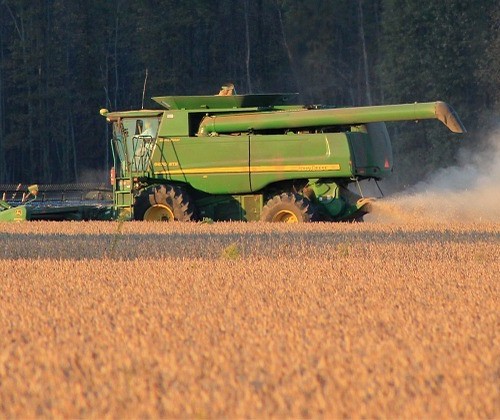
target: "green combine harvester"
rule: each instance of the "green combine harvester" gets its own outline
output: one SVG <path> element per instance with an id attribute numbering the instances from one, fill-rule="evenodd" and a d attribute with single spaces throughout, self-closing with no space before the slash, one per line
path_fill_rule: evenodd
<path id="1" fill-rule="evenodd" d="M 107 219 L 161 221 L 233 220 L 279 222 L 342 221 L 360 221 L 369 210 L 374 199 L 361 197 L 361 191 L 351 187 L 366 179 L 380 180 L 391 174 L 393 167 L 391 142 L 384 122 L 410 120 L 439 119 L 454 133 L 464 133 L 465 129 L 454 110 L 443 102 L 345 108 L 297 105 L 297 94 L 265 94 L 261 95 L 170 96 L 152 98 L 160 105 L 160 109 L 112 112 L 102 108 L 101 114 L 113 126 L 112 150 L 115 164 L 110 173 L 114 199 L 108 206 L 82 207 L 37 208 L 31 203 L 12 207 L 4 201 L 0 203 L 0 220 L 70 220 Z"/>

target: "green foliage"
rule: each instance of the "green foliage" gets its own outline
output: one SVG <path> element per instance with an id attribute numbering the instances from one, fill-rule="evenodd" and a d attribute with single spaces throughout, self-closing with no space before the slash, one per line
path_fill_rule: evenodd
<path id="1" fill-rule="evenodd" d="M 403 185 L 421 179 L 438 167 L 453 163 L 459 149 L 464 146 L 473 147 L 479 136 L 474 132 L 479 125 L 479 117 L 487 110 L 486 94 L 477 75 L 476 69 L 484 54 L 486 36 L 490 30 L 489 12 L 494 8 L 496 2 L 481 0 L 463 2 L 459 0 L 434 1 L 424 0 L 419 2 L 384 0 L 381 50 L 381 58 L 378 65 L 384 102 L 391 103 L 443 100 L 453 105 L 471 134 L 458 141 L 437 125 L 426 123 L 399 125 L 400 132 L 392 135 L 398 175 Z M 486 74 L 495 73 L 491 67 Z"/>
<path id="2" fill-rule="evenodd" d="M 362 23 L 360 19 L 357 1 L 347 0 L 328 1 L 322 0 L 300 0 L 282 3 L 286 5 L 287 26 L 287 34 L 293 58 L 293 64 L 297 70 L 300 91 L 306 99 L 312 102 L 332 103 L 336 105 L 366 105 L 363 76 L 360 28 L 363 25 L 369 52 L 369 70 L 371 78 L 375 79 L 372 69 L 378 50 L 378 39 L 377 34 L 379 26 L 378 18 L 380 1 L 362 2 L 365 17 Z"/>
<path id="3" fill-rule="evenodd" d="M 351 253 L 351 245 L 347 243 L 340 243 L 336 245 L 336 250 L 339 256 L 344 257 L 349 257 Z"/>
<path id="4" fill-rule="evenodd" d="M 241 252 L 240 246 L 236 243 L 231 243 L 231 244 L 224 248 L 221 253 L 221 258 L 224 259 L 235 260 L 241 258 L 242 250 Z"/>
<path id="5" fill-rule="evenodd" d="M 87 169 L 99 170 L 105 178 L 111 162 L 109 154 L 109 129 L 97 111 L 103 107 L 113 110 L 141 107 L 145 71 L 149 70 L 146 98 L 156 95 L 216 93 L 223 82 L 234 82 L 238 93 L 299 91 L 307 103 L 329 103 L 339 106 L 408 102 L 441 99 L 453 104 L 471 133 L 462 143 L 449 141 L 441 128 L 432 124 L 400 125 L 394 144 L 401 178 L 416 164 L 418 177 L 454 159 L 459 146 L 475 141 L 474 129 L 482 125 L 481 115 L 499 103 L 500 12 L 498 2 L 491 0 L 396 1 L 389 0 L 188 0 L 181 2 L 170 0 L 122 0 L 74 2 L 59 0 L 32 2 L 26 0 L 0 1 L 0 182 L 69 182 L 81 179 Z M 146 108 L 155 105 L 147 98 Z"/>
<path id="6" fill-rule="evenodd" d="M 482 84 L 483 90 L 486 92 L 487 100 L 491 107 L 492 111 L 496 113 L 497 117 L 500 112 L 500 37 L 500 6 L 497 2 L 496 10 L 495 8 L 491 15 L 491 30 L 486 35 L 483 41 L 485 53 L 482 57 L 477 73 Z"/>

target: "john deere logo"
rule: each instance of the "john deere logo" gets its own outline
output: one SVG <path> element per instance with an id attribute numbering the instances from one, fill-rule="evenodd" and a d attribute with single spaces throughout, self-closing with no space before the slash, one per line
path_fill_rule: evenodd
<path id="1" fill-rule="evenodd" d="M 17 217 L 18 216 L 21 216 L 22 214 L 22 210 L 20 209 L 16 209 L 15 213 Z"/>

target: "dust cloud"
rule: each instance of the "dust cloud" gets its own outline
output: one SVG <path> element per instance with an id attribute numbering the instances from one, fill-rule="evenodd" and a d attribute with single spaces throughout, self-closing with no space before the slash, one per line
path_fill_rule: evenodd
<path id="1" fill-rule="evenodd" d="M 403 192 L 377 201 L 373 207 L 373 212 L 364 217 L 367 222 L 400 222 L 404 223 L 435 222 L 477 222 L 481 221 L 500 222 L 500 128 L 489 138 L 485 147 L 479 152 L 464 151 L 460 153 L 458 165 L 441 169 L 433 174 L 426 180 Z"/>
<path id="2" fill-rule="evenodd" d="M 94 169 L 84 168 L 78 176 L 77 183 L 109 184 L 109 171 Z"/>

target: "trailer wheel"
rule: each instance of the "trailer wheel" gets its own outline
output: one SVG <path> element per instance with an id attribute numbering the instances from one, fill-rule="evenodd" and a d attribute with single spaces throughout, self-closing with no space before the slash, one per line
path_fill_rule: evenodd
<path id="1" fill-rule="evenodd" d="M 316 217 L 316 212 L 311 202 L 306 198 L 298 194 L 290 193 L 282 193 L 271 198 L 263 208 L 260 220 L 268 222 L 296 223 L 309 222 L 314 221 Z"/>
<path id="2" fill-rule="evenodd" d="M 176 221 L 186 222 L 195 220 L 195 211 L 194 206 L 190 199 L 188 194 L 178 186 L 164 185 L 157 185 L 142 190 L 135 200 L 134 207 L 134 220 L 157 221 L 165 221 L 169 222 Z"/>

